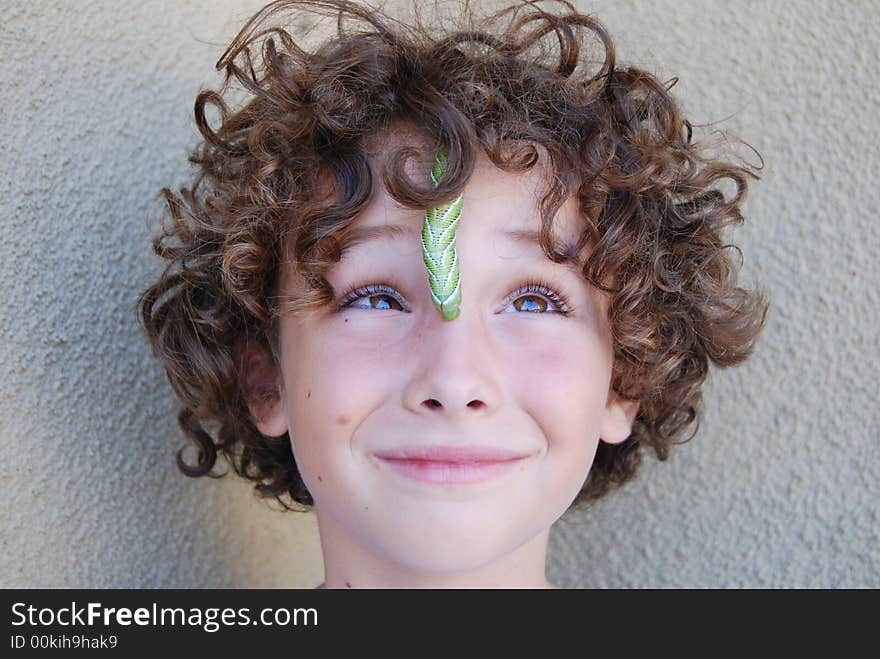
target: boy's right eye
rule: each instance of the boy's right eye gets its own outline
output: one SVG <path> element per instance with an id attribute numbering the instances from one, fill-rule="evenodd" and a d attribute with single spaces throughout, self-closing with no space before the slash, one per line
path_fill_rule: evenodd
<path id="1" fill-rule="evenodd" d="M 382 284 L 353 288 L 342 297 L 338 305 L 339 310 L 346 308 L 379 309 L 406 311 L 398 297 L 396 292 L 392 287 Z M 365 298 L 366 303 L 353 304 Z"/>

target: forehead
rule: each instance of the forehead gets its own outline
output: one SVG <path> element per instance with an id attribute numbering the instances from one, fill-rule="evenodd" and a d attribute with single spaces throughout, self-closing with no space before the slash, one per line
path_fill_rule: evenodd
<path id="1" fill-rule="evenodd" d="M 503 241 L 540 251 L 541 210 L 539 204 L 550 183 L 553 174 L 544 150 L 538 145 L 539 160 L 531 169 L 520 172 L 507 172 L 496 167 L 481 149 L 477 149 L 475 168 L 463 191 L 464 203 L 461 222 L 456 233 L 457 241 L 483 243 Z M 433 160 L 433 155 L 420 135 L 411 128 L 403 127 L 378 135 L 368 150 L 373 178 L 371 199 L 351 233 L 346 250 L 374 242 L 405 238 L 418 241 L 424 218 L 424 211 L 411 209 L 399 204 L 386 190 L 381 177 L 382 164 L 397 147 L 406 146 L 417 148 L 419 157 L 406 160 L 405 174 L 412 180 L 427 179 Z M 584 226 L 577 199 L 570 196 L 554 216 L 552 234 L 558 250 L 574 261 L 578 258 L 576 245 Z"/>

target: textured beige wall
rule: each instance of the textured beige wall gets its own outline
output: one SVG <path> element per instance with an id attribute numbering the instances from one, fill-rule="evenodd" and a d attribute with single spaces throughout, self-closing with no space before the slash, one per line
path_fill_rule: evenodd
<path id="1" fill-rule="evenodd" d="M 277 513 L 251 496 L 249 486 L 232 478 L 194 481 L 177 474 L 172 454 L 182 443 L 173 415 L 175 402 L 134 321 L 137 294 L 156 272 L 144 219 L 160 186 L 186 181 L 185 151 L 196 139 L 191 107 L 199 86 L 217 86 L 213 65 L 227 42 L 260 2 L 221 0 L 118 2 L 8 2 L 0 26 L 0 136 L 5 155 L 0 161 L 0 480 L 4 510 L 0 524 L 0 586 L 216 587 L 314 585 L 321 580 L 320 553 L 312 517 Z M 762 281 L 773 304 L 767 330 L 751 363 L 710 377 L 700 434 L 663 464 L 648 458 L 637 480 L 587 511 L 564 517 L 551 538 L 550 578 L 565 586 L 880 586 L 880 416 L 878 412 L 878 184 L 878 12 L 875 2 L 725 2 L 666 0 L 627 2 L 577 2 L 600 17 L 613 32 L 622 59 L 680 79 L 677 89 L 689 118 L 740 133 L 764 154 L 768 167 L 747 203 L 747 223 L 733 235 L 745 253 L 745 276 Z"/>

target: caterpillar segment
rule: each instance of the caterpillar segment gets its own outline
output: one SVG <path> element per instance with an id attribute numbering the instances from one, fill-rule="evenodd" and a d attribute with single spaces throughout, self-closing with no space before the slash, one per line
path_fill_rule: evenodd
<path id="1" fill-rule="evenodd" d="M 444 319 L 453 321 L 460 313 L 461 291 L 461 277 L 458 256 L 455 246 L 456 232 L 460 219 L 464 197 L 460 195 L 450 203 L 427 209 L 422 232 L 422 249 L 424 262 L 428 271 L 428 277 L 433 303 Z M 445 173 L 447 160 L 442 148 L 437 154 L 431 172 L 431 186 L 436 188 Z"/>

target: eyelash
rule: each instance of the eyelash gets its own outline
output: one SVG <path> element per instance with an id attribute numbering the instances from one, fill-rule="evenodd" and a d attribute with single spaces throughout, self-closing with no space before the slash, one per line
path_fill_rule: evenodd
<path id="1" fill-rule="evenodd" d="M 559 314 L 566 317 L 572 313 L 572 308 L 567 296 L 554 290 L 549 283 L 540 279 L 527 281 L 519 285 L 516 290 L 511 293 L 507 303 L 515 301 L 522 296 L 536 294 L 543 296 L 556 307 L 556 311 L 547 311 L 543 314 Z M 384 284 L 360 286 L 352 288 L 341 297 L 337 310 L 341 310 L 345 308 L 352 302 L 364 296 L 372 296 L 380 294 L 385 294 L 395 299 L 404 307 L 394 287 Z"/>

